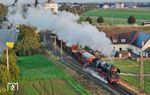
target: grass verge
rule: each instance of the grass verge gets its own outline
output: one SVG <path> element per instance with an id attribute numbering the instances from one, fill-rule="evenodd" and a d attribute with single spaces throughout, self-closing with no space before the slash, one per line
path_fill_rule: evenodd
<path id="1" fill-rule="evenodd" d="M 41 55 L 33 55 L 35 56 L 30 56 L 20 57 L 18 58 L 17 63 L 20 69 L 21 74 L 20 72 L 19 87 L 19 91 L 14 93 L 16 94 L 14 95 L 80 95 L 90 95 L 90 93 L 82 86 L 68 74 L 64 72 L 64 70 L 57 66 L 55 64 L 45 57 Z"/>

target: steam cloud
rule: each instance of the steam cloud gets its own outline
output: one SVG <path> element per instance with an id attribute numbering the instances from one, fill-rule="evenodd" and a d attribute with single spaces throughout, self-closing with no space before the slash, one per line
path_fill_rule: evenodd
<path id="1" fill-rule="evenodd" d="M 77 23 L 77 21 L 79 18 L 79 16 L 68 12 L 62 11 L 64 12 L 59 12 L 59 14 L 58 15 L 54 15 L 50 10 L 44 10 L 41 4 L 37 8 L 31 7 L 22 7 L 19 3 L 18 6 L 14 7 L 10 7 L 8 13 L 8 18 L 11 23 L 19 24 L 23 24 L 32 25 L 36 27 L 41 30 L 44 29 L 50 29 L 55 31 L 59 38 L 68 42 L 72 44 L 77 43 L 83 46 L 88 46 L 93 49 L 101 52 L 106 55 L 110 55 L 112 48 L 110 39 L 105 36 L 107 35 L 103 32 L 99 32 L 95 26 L 93 26 L 86 22 L 82 22 L 81 24 Z M 23 11 L 25 8 L 26 12 Z M 25 0 L 20 0 L 23 1 Z"/>

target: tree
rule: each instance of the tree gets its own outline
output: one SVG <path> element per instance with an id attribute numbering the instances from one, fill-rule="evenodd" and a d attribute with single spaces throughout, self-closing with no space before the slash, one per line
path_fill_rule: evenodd
<path id="1" fill-rule="evenodd" d="M 0 4 L 0 19 L 1 21 L 6 14 L 7 12 L 7 7 L 2 4 Z"/>
<path id="2" fill-rule="evenodd" d="M 0 3 L 0 16 L 1 16 L 5 14 L 6 14 L 7 10 L 7 7 Z"/>
<path id="3" fill-rule="evenodd" d="M 17 3 L 18 1 L 19 0 L 15 0 L 14 3 Z"/>
<path id="4" fill-rule="evenodd" d="M 135 17 L 131 15 L 128 19 L 128 23 L 130 24 L 134 24 L 136 22 L 136 18 Z"/>
<path id="5" fill-rule="evenodd" d="M 15 45 L 15 50 L 17 55 L 20 56 L 31 55 L 37 53 L 38 53 L 38 49 L 40 48 L 40 42 L 39 44 L 40 38 L 39 40 L 39 35 L 36 31 L 35 33 L 35 28 L 24 25 L 21 25 L 20 28 L 20 32 L 18 36 L 18 40 L 16 44 Z"/>
<path id="6" fill-rule="evenodd" d="M 16 61 L 17 57 L 14 50 L 9 50 L 9 71 L 11 80 L 17 80 L 19 76 L 19 69 L 17 65 L 16 66 Z M 6 66 L 6 61 L 7 63 L 6 58 L 6 51 L 4 51 L 2 55 L 1 61 L 3 66 Z"/>
<path id="7" fill-rule="evenodd" d="M 104 23 L 104 20 L 102 16 L 101 16 L 97 18 L 97 23 L 102 24 L 100 23 Z"/>
<path id="8" fill-rule="evenodd" d="M 35 4 L 34 7 L 37 7 L 38 3 L 38 0 L 35 0 Z"/>
<path id="9" fill-rule="evenodd" d="M 16 56 L 14 50 L 9 50 L 9 70 L 7 69 L 6 64 L 6 51 L 3 52 L 1 57 L 0 70 L 0 94 L 5 95 L 12 95 L 14 94 L 10 94 L 12 93 L 6 90 L 8 89 L 6 87 L 8 82 L 14 81 L 18 79 L 19 75 L 19 70 L 17 65 L 16 64 Z"/>
<path id="10" fill-rule="evenodd" d="M 93 21 L 92 20 L 90 17 L 88 17 L 84 20 L 87 21 L 88 21 L 91 25 Z"/>
<path id="11" fill-rule="evenodd" d="M 10 74 L 7 68 L 5 68 L 7 67 L 1 64 L 0 65 L 0 94 L 4 95 L 2 94 L 6 95 L 5 94 L 7 90 L 6 88 L 7 84 L 10 80 Z"/>

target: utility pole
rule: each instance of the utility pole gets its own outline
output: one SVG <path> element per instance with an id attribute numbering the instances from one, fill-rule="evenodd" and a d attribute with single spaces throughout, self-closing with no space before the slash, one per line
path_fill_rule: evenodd
<path id="1" fill-rule="evenodd" d="M 6 61 L 7 67 L 8 71 L 9 69 L 9 47 L 11 50 L 14 46 L 14 43 L 12 42 L 6 42 L 6 59 L 7 63 Z"/>
<path id="2" fill-rule="evenodd" d="M 62 39 L 61 41 L 61 58 L 62 56 L 63 50 L 62 43 Z"/>
<path id="3" fill-rule="evenodd" d="M 57 55 L 57 49 L 56 44 L 57 46 L 56 40 L 56 36 L 54 36 L 54 45 L 55 51 L 55 55 Z"/>
<path id="4" fill-rule="evenodd" d="M 44 43 L 46 42 L 45 33 L 43 33 L 44 35 L 44 41 L 43 39 Z"/>
<path id="5" fill-rule="evenodd" d="M 57 50 L 56 46 L 57 42 L 56 44 L 56 36 L 49 36 L 54 39 L 54 44 L 53 42 L 54 50 L 55 56 L 56 54 L 56 48 Z"/>
<path id="6" fill-rule="evenodd" d="M 9 69 L 9 58 L 8 53 L 9 49 L 7 45 L 6 48 L 6 55 L 7 67 L 8 71 Z"/>
<path id="7" fill-rule="evenodd" d="M 144 66 L 143 59 L 143 49 L 141 53 L 140 64 L 140 75 L 139 73 L 140 79 L 140 94 L 142 95 L 142 94 L 144 91 L 144 68 L 143 64 Z M 142 44 L 142 48 L 144 44 L 144 43 L 143 41 Z"/>

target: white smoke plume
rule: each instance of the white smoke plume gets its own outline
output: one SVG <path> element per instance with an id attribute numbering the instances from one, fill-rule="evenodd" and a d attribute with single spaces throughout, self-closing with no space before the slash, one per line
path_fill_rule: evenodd
<path id="1" fill-rule="evenodd" d="M 17 4 L 34 4 L 35 2 L 35 0 L 17 0 Z M 0 0 L 0 4 L 1 3 L 5 5 L 10 5 L 14 3 L 16 1 L 14 0 Z M 43 3 L 48 1 L 47 0 L 38 0 L 39 3 Z"/>
<path id="2" fill-rule="evenodd" d="M 112 49 L 111 42 L 104 32 L 99 32 L 96 27 L 86 22 L 80 23 L 82 24 L 77 23 L 77 21 L 79 18 L 79 16 L 68 12 L 62 11 L 64 12 L 60 12 L 56 15 L 55 15 L 49 10 L 43 10 L 45 9 L 41 7 L 43 6 L 38 6 L 38 8 L 30 7 L 26 8 L 26 13 L 22 12 L 23 9 L 22 6 L 17 6 L 17 8 L 9 8 L 8 17 L 8 18 L 11 23 L 20 24 L 29 24 L 34 26 L 41 30 L 44 29 L 52 29 L 55 31 L 59 38 L 73 44 L 73 43 L 77 43 L 84 46 L 86 45 L 95 50 L 97 50 L 101 52 L 106 55 L 110 55 Z"/>

